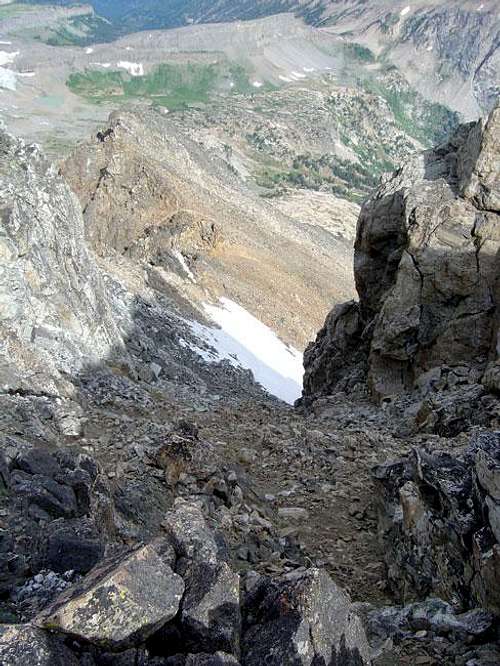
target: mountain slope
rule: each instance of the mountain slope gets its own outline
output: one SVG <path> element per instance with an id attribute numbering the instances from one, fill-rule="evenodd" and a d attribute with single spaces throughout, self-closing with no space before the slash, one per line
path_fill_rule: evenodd
<path id="1" fill-rule="evenodd" d="M 93 4 L 96 11 L 111 20 L 106 26 L 98 24 L 93 38 L 91 30 L 87 37 L 89 42 L 114 40 L 121 35 L 139 31 L 176 27 L 193 23 L 224 22 L 251 20 L 285 12 L 293 12 L 311 24 L 332 32 L 340 38 L 368 46 L 379 56 L 398 67 L 413 86 L 430 99 L 460 111 L 468 119 L 490 110 L 500 90 L 500 21 L 495 0 L 486 0 L 480 3 L 471 0 L 439 2 L 435 0 L 419 0 L 415 2 L 379 0 L 368 3 L 358 0 L 281 0 L 241 0 L 237 2 L 221 0 L 199 0 L 163 3 L 156 0 L 138 3 L 134 0 L 116 3 L 105 0 L 96 0 Z"/>

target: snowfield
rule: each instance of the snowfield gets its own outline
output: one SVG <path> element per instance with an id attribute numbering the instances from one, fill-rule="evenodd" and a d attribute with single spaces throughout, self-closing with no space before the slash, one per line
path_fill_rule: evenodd
<path id="1" fill-rule="evenodd" d="M 200 348 L 192 348 L 208 362 L 216 363 L 227 358 L 234 366 L 251 370 L 257 382 L 270 393 L 290 404 L 302 395 L 303 358 L 300 352 L 282 342 L 272 330 L 238 304 L 227 298 L 220 298 L 220 305 L 204 304 L 204 309 L 209 318 L 221 328 L 210 328 L 196 322 L 189 323 L 193 333 L 211 347 L 214 351 Z"/>
<path id="2" fill-rule="evenodd" d="M 139 63 L 134 63 L 126 61 L 121 61 L 117 63 L 117 67 L 127 70 L 131 76 L 144 76 L 144 69 L 143 64 Z"/>

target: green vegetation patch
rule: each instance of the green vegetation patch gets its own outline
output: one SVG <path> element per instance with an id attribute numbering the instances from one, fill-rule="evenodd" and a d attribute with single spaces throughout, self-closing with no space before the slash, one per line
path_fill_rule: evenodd
<path id="1" fill-rule="evenodd" d="M 179 64 L 164 63 L 157 66 L 150 72 L 142 76 L 132 76 L 125 70 L 104 71 L 92 69 L 70 75 L 67 84 L 71 91 L 96 103 L 115 101 L 119 98 L 128 99 L 148 99 L 157 104 L 173 110 L 201 103 L 207 103 L 215 93 L 221 92 L 240 93 L 244 94 L 255 93 L 256 89 L 252 85 L 244 68 L 232 63 L 221 62 L 214 64 L 191 63 Z M 268 84 L 259 90 L 271 88 Z"/>
<path id="2" fill-rule="evenodd" d="M 115 28 L 106 20 L 94 14 L 90 14 L 72 17 L 58 25 L 47 33 L 36 34 L 36 38 L 51 46 L 85 46 L 95 43 L 108 42 L 115 38 L 117 34 Z"/>
<path id="3" fill-rule="evenodd" d="M 364 80 L 364 86 L 366 90 L 383 98 L 388 104 L 396 122 L 405 133 L 417 139 L 425 146 L 432 146 L 445 140 L 459 123 L 459 116 L 446 107 L 437 103 L 433 103 L 428 101 L 407 85 L 399 84 L 389 81 L 378 81 L 372 78 Z"/>
<path id="4" fill-rule="evenodd" d="M 270 189 L 282 186 L 288 186 L 319 191 L 328 191 L 337 196 L 357 202 L 362 201 L 371 190 L 377 185 L 378 179 L 382 171 L 378 169 L 367 168 L 362 165 L 328 154 L 317 157 L 305 154 L 296 156 L 289 170 L 270 167 L 263 169 L 257 176 L 258 185 Z"/>
<path id="5" fill-rule="evenodd" d="M 350 60 L 355 61 L 359 63 L 365 63 L 367 64 L 376 62 L 376 58 L 373 52 L 368 48 L 361 45 L 357 43 L 348 43 L 343 45 L 344 56 Z"/>

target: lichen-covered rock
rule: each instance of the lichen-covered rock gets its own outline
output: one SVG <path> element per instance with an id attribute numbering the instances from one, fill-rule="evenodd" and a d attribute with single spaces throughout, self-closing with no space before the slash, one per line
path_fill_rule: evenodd
<path id="1" fill-rule="evenodd" d="M 460 127 L 447 144 L 412 159 L 381 185 L 375 195 L 364 204 L 359 217 L 355 247 L 354 272 L 360 303 L 337 307 L 328 318 L 324 328 L 306 352 L 304 394 L 305 401 L 359 384 L 365 384 L 378 399 L 416 390 L 420 392 L 447 389 L 484 382 L 488 388 L 500 389 L 496 359 L 499 318 L 499 271 L 497 258 L 500 247 L 500 217 L 498 212 L 500 116 L 500 105 L 492 112 L 486 126 L 482 121 Z M 427 381 L 432 374 L 436 381 Z"/>
<path id="2" fill-rule="evenodd" d="M 78 666 L 79 660 L 62 643 L 48 633 L 38 628 L 28 625 L 0 625 L 0 665 L 5 666 Z"/>
<path id="3" fill-rule="evenodd" d="M 193 501 L 177 498 L 172 511 L 168 512 L 163 522 L 165 530 L 179 558 L 185 558 L 189 560 L 211 564 L 216 564 L 220 559 L 224 559 L 225 543 L 208 527 L 200 507 Z"/>
<path id="4" fill-rule="evenodd" d="M 248 627 L 244 635 L 242 649 L 242 661 L 247 666 L 260 666 L 264 664 L 271 666 L 315 666 L 319 664 L 341 664 L 347 666 L 362 666 L 370 663 L 368 645 L 360 619 L 353 611 L 349 597 L 331 579 L 326 572 L 314 568 L 302 574 L 288 574 L 277 580 L 262 579 L 248 597 L 246 622 Z"/>
<path id="5" fill-rule="evenodd" d="M 105 649 L 120 650 L 142 643 L 160 627 L 176 616 L 184 591 L 184 584 L 181 577 L 174 573 L 165 558 L 160 553 L 161 544 L 154 543 L 142 547 L 116 561 L 107 562 L 97 567 L 80 582 L 66 592 L 51 606 L 38 616 L 36 622 L 38 626 L 65 633 Z"/>

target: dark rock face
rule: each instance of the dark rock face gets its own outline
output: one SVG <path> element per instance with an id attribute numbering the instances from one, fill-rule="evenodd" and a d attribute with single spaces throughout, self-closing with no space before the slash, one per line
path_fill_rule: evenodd
<path id="1" fill-rule="evenodd" d="M 462 456 L 455 456 L 445 453 L 431 455 L 416 449 L 412 456 L 402 461 L 379 466 L 373 471 L 380 488 L 380 513 L 379 532 L 386 555 L 389 583 L 401 601 L 436 595 L 465 609 L 479 607 L 500 613 L 500 552 L 498 524 L 499 517 L 498 488 L 500 481 L 500 433 L 484 433 L 473 440 Z"/>
<path id="2" fill-rule="evenodd" d="M 498 201 L 500 116 L 500 105 L 491 113 L 488 122 L 462 126 L 447 144 L 411 160 L 380 187 L 375 196 L 364 204 L 358 221 L 354 268 L 360 303 L 340 306 L 329 315 L 324 328 L 305 352 L 304 397 L 306 401 L 341 390 L 350 390 L 356 385 L 366 385 L 378 400 L 418 390 L 424 396 L 432 391 L 482 384 L 492 391 L 500 388 L 497 380 L 498 290 L 499 279 L 497 255 L 500 245 L 500 222 Z"/>
<path id="3" fill-rule="evenodd" d="M 79 574 L 87 574 L 101 558 L 104 551 L 105 528 L 104 513 L 110 509 L 112 503 L 106 486 L 93 459 L 88 455 L 61 448 L 53 452 L 41 447 L 24 449 L 8 463 L 4 459 L 2 476 L 9 499 L 5 528 L 0 539 L 0 582 L 3 599 L 9 596 L 30 575 L 35 576 L 43 569 L 58 575 L 70 571 Z M 37 610 L 37 595 L 33 593 L 30 600 L 33 611 Z M 40 601 L 46 599 L 49 590 L 40 590 Z M 57 592 L 57 584 L 48 586 Z"/>
<path id="4" fill-rule="evenodd" d="M 362 666 L 369 663 L 368 647 L 364 640 L 364 634 L 359 618 L 354 614 L 348 596 L 336 586 L 326 573 L 313 569 L 304 574 L 286 576 L 278 580 L 262 579 L 247 597 L 246 630 L 242 644 L 243 663 L 252 666 L 267 664 L 271 666 L 301 665 L 314 666 L 339 666 L 343 664 L 350 666 Z"/>

